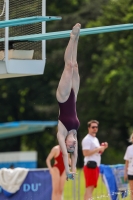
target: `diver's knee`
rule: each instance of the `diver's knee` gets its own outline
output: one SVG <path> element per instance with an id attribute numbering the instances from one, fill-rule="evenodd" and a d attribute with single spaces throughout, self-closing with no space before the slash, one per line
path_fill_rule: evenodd
<path id="1" fill-rule="evenodd" d="M 78 68 L 78 65 L 77 61 L 76 61 L 72 63 L 73 67 Z"/>

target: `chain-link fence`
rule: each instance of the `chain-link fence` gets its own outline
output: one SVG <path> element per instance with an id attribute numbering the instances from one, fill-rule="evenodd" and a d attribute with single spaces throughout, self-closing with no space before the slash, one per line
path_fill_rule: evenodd
<path id="1" fill-rule="evenodd" d="M 9 19 L 13 19 L 30 17 L 37 16 L 42 16 L 42 0 L 16 0 L 9 0 Z M 9 28 L 9 37 L 16 36 L 28 35 L 33 34 L 37 34 L 42 33 L 42 23 L 40 22 L 41 23 L 29 24 L 25 25 L 15 26 Z M 33 59 L 40 60 L 42 59 L 42 53 L 41 55 L 42 49 L 42 43 L 41 41 L 37 42 L 19 42 L 15 43 L 11 41 L 9 42 L 9 46 L 10 50 L 12 48 L 18 50 L 34 50 L 34 55 Z M 5 30 L 6 29 L 2 28 L 0 30 L 0 37 L 3 38 L 5 37 Z M 1 0 L 0 3 L 0 14 L 2 13 L 4 4 L 4 0 Z M 4 42 L 0 42 L 0 50 L 4 50 L 5 49 Z M 1 17 L 0 15 L 0 21 L 6 20 L 5 19 L 5 11 Z"/>

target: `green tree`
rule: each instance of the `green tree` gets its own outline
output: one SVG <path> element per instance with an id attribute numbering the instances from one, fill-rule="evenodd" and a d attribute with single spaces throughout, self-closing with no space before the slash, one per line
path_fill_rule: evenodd
<path id="1" fill-rule="evenodd" d="M 78 166 L 83 166 L 83 160 L 81 148 L 81 140 L 87 132 L 87 121 L 91 119 L 96 119 L 100 121 L 100 127 L 98 135 L 101 142 L 107 140 L 110 148 L 103 154 L 103 162 L 111 164 L 119 162 L 123 162 L 123 154 L 128 143 L 127 141 L 129 133 L 132 127 L 133 92 L 132 87 L 132 67 L 133 59 L 132 55 L 133 49 L 133 45 L 132 30 L 126 31 L 86 36 L 80 38 L 78 50 L 78 60 L 81 79 L 81 84 L 77 104 L 77 108 L 78 114 L 81 124 L 78 134 L 79 146 L 79 161 Z M 9 121 L 30 120 L 57 120 L 58 116 L 58 107 L 55 96 L 57 86 L 63 69 L 64 63 L 63 58 L 68 39 L 60 39 L 47 41 L 47 57 L 44 75 L 40 76 L 27 77 L 1 80 L 0 94 L 1 92 L 0 101 L 1 105 L 0 108 L 1 122 Z M 70 30 L 73 25 L 78 22 L 82 23 L 82 28 L 128 23 L 132 22 L 133 14 L 133 1 L 127 0 L 125 5 L 124 0 L 105 0 L 83 1 L 77 0 L 61 2 L 58 0 L 54 1 L 47 1 L 47 15 L 56 15 L 64 17 L 61 21 L 57 21 L 47 23 L 47 32 L 55 31 Z M 30 150 L 37 149 L 39 157 L 39 167 L 43 167 L 45 162 L 46 157 L 50 149 L 57 143 L 56 138 L 56 129 L 47 129 L 42 133 L 33 134 L 25 136 L 13 138 L 12 140 L 0 140 L 0 151 L 19 150 L 23 149 Z"/>
<path id="2" fill-rule="evenodd" d="M 133 33 L 130 29 L 130 31 L 125 31 L 102 34 L 91 36 L 88 39 L 88 43 L 96 49 L 91 51 L 86 47 L 86 51 L 90 53 L 90 60 L 85 64 L 89 64 L 90 72 L 88 76 L 84 74 L 84 82 L 80 90 L 80 94 L 78 102 L 79 106 L 83 103 L 82 109 L 80 109 L 81 122 L 84 124 L 90 119 L 94 118 L 99 120 L 100 124 L 99 137 L 101 141 L 106 140 L 109 142 L 110 147 L 104 155 L 103 161 L 110 163 L 123 162 L 123 155 L 128 142 L 129 133 L 131 133 L 132 123 L 133 118 L 132 114 L 133 108 L 133 91 L 132 87 L 133 79 L 133 73 L 132 69 L 133 59 L 132 52 L 133 54 Z M 111 1 L 106 5 L 104 5 L 102 11 L 103 11 L 101 16 L 99 16 L 97 20 L 89 22 L 87 27 L 103 26 L 110 25 L 131 23 L 133 19 L 132 9 L 133 11 L 133 1 L 129 0 L 126 5 L 123 4 L 124 0 L 119 1 Z M 114 160 L 110 161 L 110 156 L 113 155 L 113 159 Z M 84 114 L 87 109 L 88 106 L 88 111 L 84 116 Z M 84 129 L 82 126 L 81 128 L 84 133 Z M 85 103 L 84 101 L 84 97 L 86 98 Z M 117 157 L 115 155 L 117 151 Z M 87 61 L 87 58 L 84 60 Z"/>

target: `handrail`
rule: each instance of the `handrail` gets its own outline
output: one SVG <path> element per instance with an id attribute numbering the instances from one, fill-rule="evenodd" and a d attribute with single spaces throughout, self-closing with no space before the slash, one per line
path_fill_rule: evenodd
<path id="1" fill-rule="evenodd" d="M 54 39 L 65 38 L 70 37 L 71 30 L 66 30 L 68 31 L 63 31 L 53 32 L 42 34 L 34 34 L 21 36 L 11 37 L 10 36 L 9 41 L 15 42 L 22 41 L 34 41 L 49 40 Z M 133 25 L 131 22 L 130 24 L 126 24 L 116 25 L 106 26 L 90 28 L 81 29 L 80 32 L 80 36 L 87 35 L 103 33 L 119 31 L 125 30 L 129 30 L 133 29 Z M 1 38 L 0 41 L 4 41 L 4 38 Z"/>
<path id="2" fill-rule="evenodd" d="M 0 21 L 0 28 L 10 27 L 15 26 L 19 26 L 23 25 L 36 23 L 44 21 L 48 21 L 59 20 L 63 19 L 61 17 L 49 16 L 32 16 L 34 17 L 21 18 L 8 20 L 2 21 Z"/>

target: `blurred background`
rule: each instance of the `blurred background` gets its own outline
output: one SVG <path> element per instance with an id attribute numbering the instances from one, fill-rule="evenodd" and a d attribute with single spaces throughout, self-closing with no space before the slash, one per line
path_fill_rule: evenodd
<path id="1" fill-rule="evenodd" d="M 87 122 L 92 119 L 96 119 L 100 122 L 98 136 L 101 143 L 105 141 L 109 143 L 109 148 L 102 156 L 102 163 L 107 164 L 111 164 L 124 163 L 123 157 L 127 146 L 129 145 L 128 140 L 129 136 L 132 132 L 133 124 L 133 40 L 133 30 L 124 31 L 101 34 L 80 37 L 78 49 L 78 57 L 79 71 L 81 80 L 79 93 L 77 103 L 77 112 L 81 124 L 78 131 L 79 151 L 77 168 L 82 168 L 83 164 L 83 158 L 81 148 L 81 140 L 87 133 Z M 64 65 L 64 52 L 69 38 L 66 39 L 46 40 L 46 63 L 45 70 L 43 75 L 22 77 L 20 78 L 0 79 L 0 123 L 26 120 L 37 121 L 58 121 L 58 106 L 55 95 L 58 84 Z M 67 0 L 65 1 L 56 0 L 52 1 L 46 1 L 46 16 L 62 16 L 62 20 L 46 23 L 46 32 L 51 32 L 69 30 L 78 22 L 85 28 L 103 26 L 131 23 L 133 22 L 133 0 L 127 0 L 125 5 L 125 0 Z M 57 144 L 56 134 L 57 130 L 57 126 L 44 128 L 44 130 L 10 138 L 0 139 L 0 152 L 29 151 L 36 151 L 38 156 L 37 161 L 37 167 L 42 168 L 46 167 L 46 158 L 51 148 Z M 29 3 L 29 10 L 31 9 Z"/>

